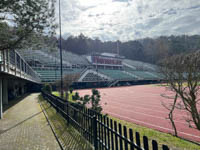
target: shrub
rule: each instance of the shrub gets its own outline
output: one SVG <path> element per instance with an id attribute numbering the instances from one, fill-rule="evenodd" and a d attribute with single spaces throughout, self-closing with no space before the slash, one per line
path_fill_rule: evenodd
<path id="1" fill-rule="evenodd" d="M 92 93 L 91 97 L 90 95 L 85 95 L 84 97 L 80 97 L 78 92 L 75 93 L 74 100 L 77 101 L 78 101 L 78 103 L 84 106 L 88 105 L 86 104 L 91 104 L 91 108 L 90 106 L 91 109 L 96 111 L 100 113 L 101 113 L 102 109 L 101 105 L 100 104 L 100 99 L 101 101 L 100 96 L 101 98 L 100 93 L 98 90 L 94 89 L 92 89 Z"/>
<path id="2" fill-rule="evenodd" d="M 48 93 L 52 93 L 52 86 L 49 84 L 45 84 L 42 90 Z"/>

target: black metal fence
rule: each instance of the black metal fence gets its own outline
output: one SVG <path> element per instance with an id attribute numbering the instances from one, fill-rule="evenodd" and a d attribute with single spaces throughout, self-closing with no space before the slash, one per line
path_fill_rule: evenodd
<path id="1" fill-rule="evenodd" d="M 108 117 L 98 113 L 90 109 L 88 109 L 77 104 L 68 102 L 62 99 L 51 94 L 49 94 L 42 92 L 43 97 L 55 108 L 57 112 L 59 112 L 67 121 L 67 123 L 71 124 L 74 128 L 78 130 L 82 136 L 84 136 L 86 140 L 87 140 L 94 146 L 95 150 L 146 150 L 150 150 L 150 146 L 152 150 L 157 150 L 159 149 L 158 144 L 155 140 L 149 140 L 146 136 L 140 137 L 140 135 L 137 131 L 134 135 L 134 133 L 132 129 L 127 129 L 127 127 L 120 124 L 115 121 L 114 121 Z M 164 145 L 162 145 L 160 149 L 165 150 L 169 150 L 168 146 Z"/>

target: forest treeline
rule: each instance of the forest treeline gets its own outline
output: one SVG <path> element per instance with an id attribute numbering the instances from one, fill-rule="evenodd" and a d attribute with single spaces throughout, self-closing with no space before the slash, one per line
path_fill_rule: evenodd
<path id="1" fill-rule="evenodd" d="M 65 50 L 81 55 L 96 52 L 103 53 L 101 52 L 118 53 L 117 49 L 119 49 L 119 51 L 120 55 L 124 56 L 129 59 L 142 61 L 154 64 L 158 62 L 160 60 L 168 56 L 173 56 L 171 55 L 178 54 L 188 52 L 195 51 L 200 49 L 200 35 L 194 35 L 190 36 L 186 35 L 178 36 L 161 36 L 157 38 L 146 38 L 139 40 L 134 40 L 125 42 L 117 41 L 108 41 L 104 42 L 98 39 L 92 39 L 87 37 L 82 34 L 78 35 L 80 36 L 71 36 L 66 39 L 62 39 L 62 48 Z"/>

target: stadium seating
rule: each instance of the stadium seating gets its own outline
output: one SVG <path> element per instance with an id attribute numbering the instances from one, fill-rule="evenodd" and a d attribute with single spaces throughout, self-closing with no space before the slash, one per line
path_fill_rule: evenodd
<path id="1" fill-rule="evenodd" d="M 96 66 L 92 66 L 92 64 L 88 62 L 88 61 L 85 56 L 81 56 L 70 52 L 64 51 L 63 52 L 63 76 L 69 74 L 80 74 L 81 77 L 82 75 L 81 81 L 85 82 L 104 81 L 108 81 L 106 80 L 113 81 L 117 80 L 121 81 L 126 80 L 124 81 L 131 80 L 159 80 L 163 78 L 161 74 L 157 72 L 158 68 L 156 65 L 154 65 L 138 61 L 131 60 L 127 59 L 123 59 L 122 62 L 123 67 L 122 65 L 117 71 L 116 67 L 113 71 L 113 69 L 108 69 L 107 65 L 105 68 L 107 67 L 107 69 L 101 69 L 95 70 Z M 59 51 L 51 51 L 47 50 L 43 49 L 45 50 L 23 50 L 19 51 L 22 56 L 23 54 L 23 56 L 27 62 L 31 63 L 31 65 L 35 71 L 39 74 L 42 81 L 45 82 L 53 82 L 60 79 L 60 56 Z M 92 71 L 86 74 L 85 72 L 89 70 L 93 70 Z M 109 66 L 110 67 L 109 68 L 113 68 L 117 66 Z M 102 74 L 98 76 L 98 72 Z M 103 68 L 103 66 L 99 67 Z"/>
<path id="2" fill-rule="evenodd" d="M 112 78 L 112 79 L 121 80 L 126 80 L 129 79 L 127 80 L 133 79 L 133 77 L 127 74 L 121 70 L 110 70 L 98 69 L 99 72 L 108 76 Z"/>
<path id="3" fill-rule="evenodd" d="M 56 70 L 44 69 L 34 69 L 40 76 L 41 80 L 44 81 L 49 81 L 53 82 L 57 80 L 60 80 L 60 70 Z M 83 69 L 66 69 L 68 70 L 63 70 L 63 77 L 68 74 L 79 74 L 81 73 Z"/>
<path id="4" fill-rule="evenodd" d="M 63 56 L 64 60 L 65 60 L 71 63 L 71 64 L 84 65 L 86 66 L 89 65 L 88 61 L 82 56 L 77 55 L 70 52 L 63 51 Z"/>
<path id="5" fill-rule="evenodd" d="M 128 72 L 139 77 L 141 78 L 139 79 L 150 80 L 161 79 L 160 75 L 155 72 L 145 71 L 131 71 L 129 70 Z"/>
<path id="6" fill-rule="evenodd" d="M 88 73 L 83 79 L 82 81 L 85 82 L 94 82 L 107 81 L 107 79 L 105 78 L 103 78 L 99 76 L 96 74 L 92 73 Z"/>
<path id="7" fill-rule="evenodd" d="M 123 62 L 124 65 L 127 64 L 131 66 L 136 68 L 137 69 L 143 70 L 156 71 L 157 70 L 157 66 L 155 65 L 150 64 L 139 61 L 135 61 L 127 59 L 124 59 Z"/>
<path id="8" fill-rule="evenodd" d="M 51 51 L 47 50 L 43 49 L 45 50 L 21 50 L 20 53 L 26 60 L 32 61 L 36 61 L 40 63 L 40 64 L 44 64 L 50 66 L 55 66 L 55 64 L 59 64 L 60 62 L 60 56 L 59 51 Z M 70 52 L 63 51 L 63 65 L 69 65 L 67 66 L 78 65 L 85 66 L 89 65 L 88 61 L 82 56 L 77 55 Z"/>
<path id="9" fill-rule="evenodd" d="M 48 54 L 51 53 L 47 50 L 42 51 L 40 50 L 23 50 L 19 51 L 20 53 L 24 58 L 25 59 L 29 62 L 36 62 L 36 66 L 38 63 L 42 65 L 55 66 L 56 62 L 58 64 L 60 62 L 58 56 L 57 54 L 57 56 L 53 55 L 53 53 L 50 54 L 52 55 Z M 68 62 L 64 60 L 63 61 L 63 65 L 67 65 L 70 66 L 72 65 Z"/>
<path id="10" fill-rule="evenodd" d="M 98 72 L 103 74 L 109 77 L 114 80 L 139 80 L 137 79 L 150 80 L 161 79 L 160 75 L 159 74 L 155 72 L 141 71 L 132 71 L 114 70 L 110 70 L 98 69 Z M 40 76 L 42 80 L 42 81 L 46 80 L 50 80 L 52 81 L 61 79 L 60 78 L 60 70 L 37 70 L 36 68 L 36 71 Z M 84 82 L 99 81 L 105 81 L 108 80 L 97 75 L 92 73 L 88 73 L 83 79 L 82 81 Z M 66 69 L 68 70 L 63 70 L 63 76 L 67 74 L 79 74 L 84 70 L 82 69 Z M 126 73 L 127 72 L 129 73 Z"/>

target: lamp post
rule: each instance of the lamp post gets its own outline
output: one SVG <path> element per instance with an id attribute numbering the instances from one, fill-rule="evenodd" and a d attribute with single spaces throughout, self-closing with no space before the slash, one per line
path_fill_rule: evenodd
<path id="1" fill-rule="evenodd" d="M 55 54 L 55 66 L 54 64 L 55 72 L 55 83 L 57 79 L 57 69 L 56 64 L 57 66 L 56 61 L 56 52 Z"/>
<path id="2" fill-rule="evenodd" d="M 98 73 L 98 67 L 96 68 L 97 76 L 97 88 L 99 86 L 99 82 Z"/>
<path id="3" fill-rule="evenodd" d="M 61 37 L 62 39 L 61 30 L 61 9 L 60 0 L 59 1 L 59 22 L 60 36 L 60 42 L 59 40 L 60 48 L 60 70 L 61 76 L 60 74 L 61 82 L 61 86 L 60 84 L 61 88 L 61 98 L 63 98 L 63 77 L 62 62 L 62 43 L 61 39 L 62 41 Z"/>

